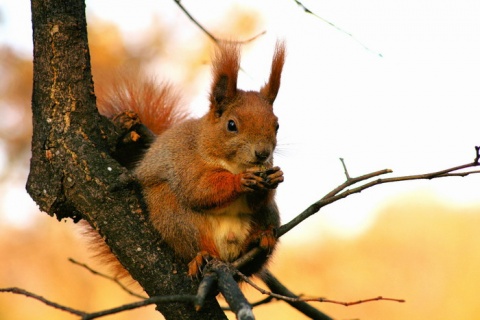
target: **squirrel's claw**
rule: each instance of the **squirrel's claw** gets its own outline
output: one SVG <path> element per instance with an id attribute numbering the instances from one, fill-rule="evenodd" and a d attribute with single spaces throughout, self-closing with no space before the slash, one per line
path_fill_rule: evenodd
<path id="1" fill-rule="evenodd" d="M 266 171 L 266 175 L 267 175 L 265 180 L 267 185 L 269 189 L 273 189 L 277 188 L 278 184 L 284 181 L 283 173 L 278 166 L 273 168 Z"/>
<path id="2" fill-rule="evenodd" d="M 201 251 L 197 253 L 197 254 L 188 264 L 188 276 L 193 277 L 195 277 L 202 273 L 202 269 L 208 261 L 212 258 L 208 252 L 206 251 Z"/>

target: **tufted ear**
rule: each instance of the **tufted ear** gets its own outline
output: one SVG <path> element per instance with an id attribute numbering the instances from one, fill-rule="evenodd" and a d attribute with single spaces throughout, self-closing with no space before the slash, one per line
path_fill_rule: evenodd
<path id="1" fill-rule="evenodd" d="M 211 109 L 218 115 L 222 115 L 224 106 L 223 102 L 227 99 L 235 97 L 237 90 L 237 81 L 240 64 L 240 58 L 239 45 L 235 43 L 220 44 L 222 45 L 216 50 L 213 62 L 213 80 L 210 97 Z"/>
<path id="2" fill-rule="evenodd" d="M 272 62 L 270 77 L 268 82 L 261 88 L 260 92 L 272 105 L 275 100 L 279 90 L 280 86 L 281 79 L 281 75 L 284 63 L 285 57 L 285 45 L 283 41 L 277 41 L 275 51 Z"/>

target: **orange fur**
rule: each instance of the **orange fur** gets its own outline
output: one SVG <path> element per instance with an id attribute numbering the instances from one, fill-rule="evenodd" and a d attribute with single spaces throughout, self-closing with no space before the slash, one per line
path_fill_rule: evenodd
<path id="1" fill-rule="evenodd" d="M 205 252 L 211 257 L 219 257 L 219 254 L 217 248 L 215 244 L 214 239 L 211 238 L 211 232 L 205 233 L 207 232 L 202 232 L 200 236 L 200 248 Z"/>
<path id="2" fill-rule="evenodd" d="M 277 95 L 280 85 L 281 75 L 285 59 L 285 46 L 284 42 L 277 42 L 271 68 L 271 73 L 268 82 L 261 88 L 260 93 L 264 94 L 272 104 Z"/>
<path id="3" fill-rule="evenodd" d="M 96 86 L 97 106 L 101 114 L 109 118 L 111 118 L 125 111 L 132 111 L 139 116 L 141 122 L 154 133 L 158 135 L 177 123 L 187 118 L 187 114 L 181 107 L 181 99 L 170 84 L 166 83 L 157 84 L 153 79 L 148 79 L 138 71 L 126 70 Z"/>
<path id="4" fill-rule="evenodd" d="M 227 97 L 232 97 L 235 95 L 237 88 L 237 84 L 238 72 L 240 68 L 240 57 L 239 46 L 233 42 L 229 44 L 220 44 L 216 51 L 212 62 L 213 76 L 213 83 L 210 98 L 212 105 Z"/>
<path id="5" fill-rule="evenodd" d="M 83 220 L 79 222 L 81 230 L 84 236 L 87 240 L 92 252 L 95 252 L 94 258 L 103 264 L 109 267 L 113 277 L 120 279 L 126 279 L 130 278 L 130 274 L 128 272 L 120 263 L 115 256 L 111 251 L 110 247 L 105 243 L 105 241 L 96 230 L 91 227 L 86 221 Z"/>
<path id="6" fill-rule="evenodd" d="M 227 261 L 233 261 L 250 248 L 257 245 L 267 248 L 265 252 L 243 271 L 249 274 L 257 272 L 265 263 L 277 244 L 272 230 L 279 226 L 279 215 L 274 199 L 275 188 L 283 181 L 283 172 L 277 167 L 273 167 L 273 153 L 275 149 L 278 120 L 273 111 L 273 103 L 278 93 L 285 52 L 283 43 L 277 44 L 268 81 L 260 91 L 243 91 L 237 88 L 237 79 L 240 66 L 240 55 L 238 44 L 223 44 L 217 51 L 213 60 L 213 80 L 210 97 L 210 108 L 207 114 L 198 119 L 186 119 L 185 113 L 177 110 L 178 100 L 169 86 L 157 86 L 134 75 L 121 76 L 109 89 L 99 90 L 98 104 L 101 113 L 111 117 L 121 112 L 131 110 L 139 115 L 141 122 L 158 135 L 133 172 L 142 186 L 145 200 L 149 210 L 152 223 L 159 232 L 159 236 L 173 249 L 177 257 L 188 263 L 188 274 L 196 274 L 207 256 L 214 257 Z"/>

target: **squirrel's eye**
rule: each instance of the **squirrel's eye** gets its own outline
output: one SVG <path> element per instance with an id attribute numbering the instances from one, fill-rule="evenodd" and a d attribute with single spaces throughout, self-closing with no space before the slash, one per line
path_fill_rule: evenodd
<path id="1" fill-rule="evenodd" d="M 229 120 L 227 126 L 228 131 L 233 132 L 237 132 L 238 130 L 236 124 L 234 120 Z"/>

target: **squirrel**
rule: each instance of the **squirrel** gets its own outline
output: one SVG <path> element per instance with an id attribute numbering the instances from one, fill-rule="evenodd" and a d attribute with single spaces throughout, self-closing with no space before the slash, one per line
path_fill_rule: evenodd
<path id="1" fill-rule="evenodd" d="M 139 80 L 134 77 L 125 77 L 109 88 L 100 91 L 97 95 L 97 103 L 100 113 L 111 118 L 120 117 L 137 120 L 156 135 L 151 137 L 146 130 L 135 130 L 130 138 L 134 141 L 144 138 L 146 147 L 143 153 L 123 161 L 140 183 L 151 221 L 162 239 L 173 249 L 175 256 L 188 265 L 188 275 L 193 276 L 198 274 L 206 261 L 211 258 L 232 262 L 255 246 L 260 246 L 264 252 L 241 270 L 248 275 L 259 272 L 266 263 L 278 243 L 274 233 L 280 224 L 279 212 L 274 199 L 275 189 L 285 179 L 279 167 L 273 165 L 273 155 L 277 142 L 278 120 L 273 111 L 273 105 L 280 87 L 281 74 L 285 58 L 285 45 L 281 42 L 277 42 L 272 62 L 269 80 L 259 91 L 244 91 L 237 88 L 237 79 L 240 66 L 240 49 L 238 44 L 230 43 L 220 45 L 213 58 L 213 79 L 209 100 L 210 104 L 208 112 L 200 118 L 190 119 L 178 106 L 179 98 L 169 85 L 156 86 L 153 81 Z M 119 158 L 132 153 L 127 150 Z"/>

